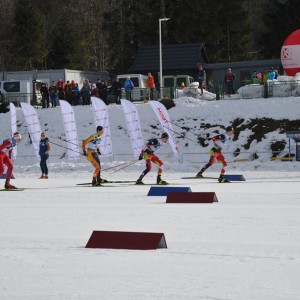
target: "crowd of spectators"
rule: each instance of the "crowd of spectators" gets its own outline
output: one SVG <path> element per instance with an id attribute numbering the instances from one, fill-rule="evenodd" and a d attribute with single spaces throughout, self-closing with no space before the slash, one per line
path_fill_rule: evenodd
<path id="1" fill-rule="evenodd" d="M 80 89 L 79 85 L 74 80 L 65 82 L 61 79 L 56 82 L 52 81 L 49 88 L 48 83 L 42 83 L 40 90 L 42 97 L 42 108 L 56 107 L 59 100 L 63 100 L 67 101 L 70 105 L 74 106 L 79 105 L 91 105 L 91 96 L 97 97 L 103 100 L 107 106 L 109 105 L 108 96 L 108 91 L 109 89 L 106 82 L 103 80 L 98 79 L 96 83 L 92 83 L 87 78 Z M 115 98 L 117 104 L 120 104 L 121 94 L 121 84 L 118 84 L 118 80 L 116 78 L 110 88 Z"/>

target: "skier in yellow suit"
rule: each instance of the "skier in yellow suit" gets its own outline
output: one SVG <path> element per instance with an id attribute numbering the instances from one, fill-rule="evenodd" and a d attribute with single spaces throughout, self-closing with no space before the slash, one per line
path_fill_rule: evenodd
<path id="1" fill-rule="evenodd" d="M 103 134 L 104 130 L 102 126 L 97 126 L 96 133 L 91 135 L 86 139 L 82 141 L 82 148 L 84 156 L 86 156 L 88 161 L 92 164 L 95 169 L 93 174 L 92 185 L 93 186 L 101 186 L 101 183 L 107 182 L 107 180 L 101 179 L 100 172 L 101 174 L 101 166 L 100 162 L 99 155 L 101 155 L 100 151 L 98 147 L 100 145 L 101 139 L 101 135 Z"/>

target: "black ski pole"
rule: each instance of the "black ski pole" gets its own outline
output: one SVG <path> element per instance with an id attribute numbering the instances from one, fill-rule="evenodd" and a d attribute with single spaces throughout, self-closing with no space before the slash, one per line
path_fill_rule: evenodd
<path id="1" fill-rule="evenodd" d="M 175 131 L 172 129 L 164 125 L 163 127 L 164 127 L 173 132 L 181 136 L 182 137 L 194 142 L 195 142 L 195 141 L 185 136 L 182 135 L 184 134 Z"/>
<path id="2" fill-rule="evenodd" d="M 168 121 L 169 123 L 178 127 L 182 129 L 184 129 L 184 128 L 170 121 Z M 191 131 L 188 131 L 186 132 L 191 133 L 197 136 L 198 138 L 199 136 L 199 135 Z"/>
<path id="3" fill-rule="evenodd" d="M 74 145 L 79 147 L 81 146 L 77 144 L 62 138 L 63 137 L 59 137 L 57 138 L 63 141 Z"/>
<path id="4" fill-rule="evenodd" d="M 135 164 L 138 160 L 139 162 L 139 159 L 138 159 L 134 161 L 132 161 L 126 165 L 118 169 L 113 171 L 114 172 L 108 173 L 111 174 L 115 173 L 130 166 L 131 165 Z"/>
<path id="5" fill-rule="evenodd" d="M 124 166 L 126 167 L 129 163 L 129 165 L 134 163 L 138 161 L 140 159 L 135 159 L 135 160 L 123 163 L 110 167 L 107 168 L 102 170 L 103 171 L 104 171 L 120 167 Z"/>
<path id="6" fill-rule="evenodd" d="M 69 150 L 80 154 L 83 155 L 83 153 L 72 149 L 61 145 L 57 144 L 52 141 L 50 143 L 63 148 Z"/>

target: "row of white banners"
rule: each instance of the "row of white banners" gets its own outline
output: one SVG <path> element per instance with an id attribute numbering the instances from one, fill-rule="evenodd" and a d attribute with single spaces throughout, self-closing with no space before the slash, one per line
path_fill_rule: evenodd
<path id="1" fill-rule="evenodd" d="M 72 106 L 67 102 L 63 100 L 59 100 L 60 104 L 62 118 L 64 126 L 65 136 L 65 140 L 68 144 L 67 149 L 67 154 L 69 159 L 77 159 L 82 155 L 81 146 L 78 140 L 74 110 Z M 139 117 L 136 105 L 129 101 L 124 99 L 121 99 L 122 108 L 124 113 L 128 131 L 132 146 L 134 158 L 137 158 L 145 145 L 144 141 Z M 108 112 L 106 104 L 100 99 L 96 97 L 91 97 L 91 98 L 95 127 L 101 125 L 104 129 L 104 133 L 101 138 L 100 151 L 102 156 L 113 156 L 111 133 Z M 37 113 L 34 107 L 29 104 L 21 102 L 22 111 L 24 115 L 28 130 L 36 156 L 39 158 L 39 144 L 42 130 L 39 121 Z M 169 142 L 173 152 L 177 157 L 179 154 L 179 150 L 176 144 L 172 127 L 169 115 L 164 105 L 157 101 L 149 101 L 151 107 L 155 113 L 163 129 L 163 131 L 169 133 Z M 16 109 L 13 103 L 10 103 L 11 123 L 11 127 L 12 133 L 17 132 L 17 118 Z M 16 148 L 13 153 L 14 157 L 17 156 Z"/>

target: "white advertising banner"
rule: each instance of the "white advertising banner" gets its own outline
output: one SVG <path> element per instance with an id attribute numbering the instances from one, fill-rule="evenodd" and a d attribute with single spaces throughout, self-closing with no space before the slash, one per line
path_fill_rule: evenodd
<path id="1" fill-rule="evenodd" d="M 170 122 L 170 118 L 165 106 L 158 101 L 152 101 L 149 101 L 149 103 L 157 117 L 160 122 L 162 126 L 164 131 L 168 133 L 169 137 L 169 143 L 171 147 L 174 154 L 174 155 L 178 156 L 179 154 L 179 150 L 176 144 L 174 136 L 174 132 L 172 128 L 172 124 Z"/>
<path id="2" fill-rule="evenodd" d="M 39 152 L 39 145 L 41 134 L 41 128 L 37 114 L 36 109 L 35 111 L 34 107 L 27 103 L 21 102 L 21 105 L 27 127 L 28 132 L 30 136 L 35 153 L 38 159 L 39 157 L 40 159 Z"/>
<path id="3" fill-rule="evenodd" d="M 108 113 L 107 106 L 100 98 L 91 96 L 91 99 L 93 111 L 95 126 L 95 131 L 97 126 L 102 126 L 104 130 L 104 132 L 102 136 L 101 137 L 101 141 L 100 148 L 101 156 L 105 157 L 112 156 L 113 154 L 112 145 L 111 134 L 109 118 Z"/>
<path id="4" fill-rule="evenodd" d="M 16 118 L 17 118 L 15 105 L 11 102 L 10 103 L 10 107 L 11 123 L 11 130 L 12 134 L 10 135 L 13 135 L 16 131 L 17 133 L 17 122 Z M 12 154 L 13 158 L 16 158 L 17 154 L 17 146 L 12 150 Z"/>
<path id="5" fill-rule="evenodd" d="M 121 99 L 121 103 L 125 118 L 127 126 L 128 133 L 130 138 L 135 158 L 139 157 L 141 151 L 144 147 L 144 141 L 141 128 L 140 121 L 136 105 L 129 101 L 124 99 Z"/>
<path id="6" fill-rule="evenodd" d="M 75 116 L 73 108 L 67 101 L 63 100 L 59 100 L 61 111 L 64 128 L 66 139 L 67 145 L 67 153 L 68 157 L 70 160 L 77 159 L 80 157 L 82 152 L 80 147 L 79 146 L 77 131 L 76 126 Z"/>

